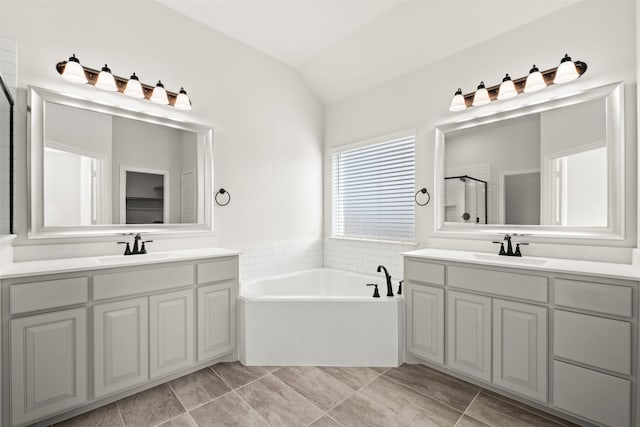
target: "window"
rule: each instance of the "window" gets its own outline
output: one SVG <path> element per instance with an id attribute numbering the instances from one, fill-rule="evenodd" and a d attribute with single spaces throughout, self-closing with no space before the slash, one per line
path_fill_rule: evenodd
<path id="1" fill-rule="evenodd" d="M 415 208 L 414 203 L 415 181 L 415 138 L 414 135 L 362 147 L 332 153 L 332 236 L 399 241 L 415 241 Z"/>

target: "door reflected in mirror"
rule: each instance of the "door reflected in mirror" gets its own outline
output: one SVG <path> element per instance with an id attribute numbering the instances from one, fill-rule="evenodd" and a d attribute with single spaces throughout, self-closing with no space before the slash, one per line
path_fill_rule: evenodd
<path id="1" fill-rule="evenodd" d="M 106 225 L 115 224 L 196 224 L 198 191 L 197 184 L 197 133 L 161 125 L 50 102 L 45 102 L 46 114 L 44 126 L 43 173 L 44 225 L 48 227 Z"/>
<path id="2" fill-rule="evenodd" d="M 534 225 L 580 227 L 608 227 L 608 160 L 606 98 L 601 98 L 453 131 L 446 133 L 444 141 L 444 221 L 477 224 Z"/>

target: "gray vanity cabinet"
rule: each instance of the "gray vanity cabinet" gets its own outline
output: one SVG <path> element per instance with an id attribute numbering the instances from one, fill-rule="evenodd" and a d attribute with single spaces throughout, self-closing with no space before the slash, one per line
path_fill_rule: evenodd
<path id="1" fill-rule="evenodd" d="M 468 293 L 447 291 L 447 365 L 451 368 L 488 382 L 491 382 L 491 299 L 487 297 Z"/>
<path id="2" fill-rule="evenodd" d="M 547 402 L 547 394 L 548 326 L 548 311 L 546 307 L 499 299 L 493 299 L 493 369 L 492 382 L 496 385 L 539 401 Z"/>
<path id="3" fill-rule="evenodd" d="M 546 407 L 551 412 L 584 424 L 623 427 L 637 426 L 636 403 L 632 400 L 637 394 L 637 380 L 638 288 L 637 281 L 604 278 L 582 274 L 557 273 L 553 271 L 477 264 L 438 258 L 405 256 L 406 302 L 406 354 L 409 362 L 421 362 L 523 401 Z"/>
<path id="4" fill-rule="evenodd" d="M 104 268 L 64 273 L 2 278 L 3 349 L 3 410 L 2 426 L 15 427 L 36 423 L 52 423 L 81 412 L 86 405 L 99 405 L 160 384 L 222 360 L 236 360 L 236 306 L 238 291 L 238 256 L 225 256 L 218 258 L 193 259 L 144 265 Z"/>
<path id="5" fill-rule="evenodd" d="M 136 298 L 128 300 L 106 303 L 95 305 L 93 310 L 94 338 L 94 397 L 100 397 L 148 381 L 148 350 L 149 346 L 148 333 L 148 298 Z"/>
<path id="6" fill-rule="evenodd" d="M 27 424 L 44 416 L 82 404 L 88 400 L 87 379 L 87 315 L 85 307 L 37 315 L 29 316 L 12 319 L 10 323 L 11 337 L 11 401 L 12 425 Z"/>
<path id="7" fill-rule="evenodd" d="M 149 332 L 150 338 L 150 378 L 154 379 L 183 368 L 191 366 L 194 362 L 194 292 L 192 288 L 182 291 L 154 295 L 149 298 L 150 314 Z"/>
<path id="8" fill-rule="evenodd" d="M 440 364 L 444 364 L 444 290 L 438 287 L 411 282 L 406 282 L 404 291 L 406 306 L 406 330 L 407 350 L 427 360 Z"/>

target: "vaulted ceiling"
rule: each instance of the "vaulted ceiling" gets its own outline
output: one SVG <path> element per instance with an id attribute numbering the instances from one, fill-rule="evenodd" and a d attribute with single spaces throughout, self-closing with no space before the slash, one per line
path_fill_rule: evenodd
<path id="1" fill-rule="evenodd" d="M 330 104 L 395 78 L 575 3 L 582 0 L 156 0 L 168 7 L 248 45 L 296 69 L 323 103 Z"/>

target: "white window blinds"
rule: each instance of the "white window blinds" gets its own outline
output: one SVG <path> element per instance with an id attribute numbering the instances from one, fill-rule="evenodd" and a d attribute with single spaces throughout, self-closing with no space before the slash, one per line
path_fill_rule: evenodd
<path id="1" fill-rule="evenodd" d="M 333 236 L 400 241 L 415 241 L 415 209 L 414 202 L 415 180 L 415 136 L 410 136 L 373 145 L 332 153 L 332 232 Z"/>

